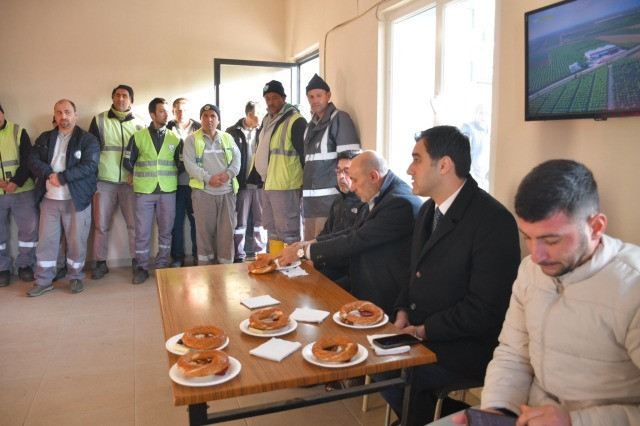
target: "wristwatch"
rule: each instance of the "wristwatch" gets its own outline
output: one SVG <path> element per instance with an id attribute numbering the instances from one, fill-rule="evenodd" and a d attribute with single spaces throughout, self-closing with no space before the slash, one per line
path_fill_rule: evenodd
<path id="1" fill-rule="evenodd" d="M 299 258 L 303 258 L 305 256 L 305 252 L 304 248 L 299 248 L 297 251 L 297 255 Z"/>

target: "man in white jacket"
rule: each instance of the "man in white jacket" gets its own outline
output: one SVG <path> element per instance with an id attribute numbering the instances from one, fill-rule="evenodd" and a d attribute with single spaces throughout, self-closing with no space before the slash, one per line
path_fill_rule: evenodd
<path id="1" fill-rule="evenodd" d="M 597 186 L 592 174 L 584 165 L 570 160 L 552 160 L 535 167 L 521 182 L 515 198 L 517 221 L 530 253 L 521 263 L 497 348 L 488 367 L 482 398 L 482 408 L 496 410 L 519 417 L 517 425 L 640 425 L 640 248 L 605 235 L 607 217 L 600 212 Z"/>

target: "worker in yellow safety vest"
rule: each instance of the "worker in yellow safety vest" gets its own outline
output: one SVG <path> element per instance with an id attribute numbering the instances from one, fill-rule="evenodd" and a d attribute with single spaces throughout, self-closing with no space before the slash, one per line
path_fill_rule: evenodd
<path id="1" fill-rule="evenodd" d="M 164 98 L 154 98 L 149 105 L 149 111 L 152 121 L 149 127 L 134 133 L 129 142 L 125 156 L 125 167 L 132 173 L 130 177 L 135 195 L 135 216 L 136 220 L 135 251 L 136 267 L 132 280 L 133 284 L 142 284 L 149 276 L 150 239 L 154 212 L 156 216 L 158 231 L 158 251 L 154 261 L 156 269 L 167 267 L 171 246 L 171 231 L 174 223 L 179 157 L 182 141 L 175 133 L 166 128 L 168 120 L 168 105 Z"/>
<path id="2" fill-rule="evenodd" d="M 110 109 L 95 116 L 90 125 L 89 130 L 100 142 L 101 151 L 98 172 L 98 183 L 93 202 L 93 220 L 94 234 L 93 255 L 96 265 L 91 275 L 91 279 L 102 279 L 109 271 L 106 261 L 108 256 L 109 232 L 113 216 L 118 206 L 122 213 L 127 227 L 130 255 L 134 258 L 135 220 L 135 199 L 132 186 L 128 182 L 129 172 L 124 166 L 125 153 L 130 137 L 137 131 L 145 127 L 144 121 L 132 113 L 131 106 L 134 100 L 134 90 L 128 85 L 120 84 L 112 90 L 112 105 Z"/>
<path id="3" fill-rule="evenodd" d="M 34 182 L 27 164 L 32 145 L 27 132 L 19 125 L 6 120 L 2 106 L 0 104 L 0 219 L 0 274 L 0 287 L 8 286 L 10 282 L 11 268 L 11 258 L 8 244 L 10 235 L 9 212 L 11 212 L 18 228 L 18 255 L 15 261 L 15 265 L 18 269 L 18 275 L 22 281 L 29 282 L 34 281 L 34 272 L 35 254 L 38 238 L 38 214 L 35 201 Z"/>
<path id="4" fill-rule="evenodd" d="M 202 128 L 196 131 L 185 139 L 183 158 L 185 168 L 191 177 L 190 182 L 197 232 L 198 264 L 225 263 L 232 263 L 234 259 L 234 231 L 237 222 L 236 207 L 236 194 L 238 190 L 237 176 L 240 170 L 240 151 L 231 135 L 216 128 L 220 122 L 220 110 L 214 104 L 205 104 L 200 111 Z"/>

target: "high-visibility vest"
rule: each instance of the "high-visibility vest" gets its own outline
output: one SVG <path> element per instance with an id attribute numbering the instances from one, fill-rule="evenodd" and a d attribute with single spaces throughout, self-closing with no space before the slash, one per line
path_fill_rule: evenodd
<path id="1" fill-rule="evenodd" d="M 136 132 L 144 128 L 143 122 L 137 119 L 122 121 L 116 118 L 108 118 L 108 111 L 99 114 L 95 117 L 101 140 L 101 151 L 98 169 L 98 180 L 120 183 L 120 182 L 127 183 L 130 172 L 123 167 L 124 152 L 132 135 Z"/>
<path id="2" fill-rule="evenodd" d="M 157 152 L 148 129 L 144 129 L 134 133 L 135 143 L 138 149 L 139 153 L 134 166 L 134 176 L 133 180 L 134 192 L 138 193 L 149 194 L 153 193 L 158 184 L 163 192 L 172 192 L 177 190 L 177 183 L 178 169 L 174 159 L 175 150 L 179 148 L 180 138 L 170 130 L 166 131 L 160 151 Z"/>
<path id="3" fill-rule="evenodd" d="M 0 147 L 2 178 L 8 181 L 12 178 L 8 176 L 14 177 L 20 164 L 19 161 L 19 149 L 20 139 L 23 128 L 16 124 L 6 121 L 5 129 L 0 130 Z M 17 187 L 14 193 L 25 192 L 34 189 L 35 186 L 32 178 L 30 176 L 21 187 Z M 5 194 L 5 190 L 0 190 L 0 194 Z M 25 163 L 24 167 L 28 167 Z"/>
<path id="4" fill-rule="evenodd" d="M 199 167 L 203 168 L 203 157 L 205 145 L 202 128 L 193 133 L 195 149 L 196 163 Z M 233 144 L 235 143 L 232 136 L 225 132 L 218 132 L 220 135 L 221 144 L 224 152 L 226 164 L 229 165 L 233 158 Z M 205 185 L 203 181 L 191 178 L 189 184 L 191 187 L 199 189 L 204 189 Z M 232 187 L 235 195 L 238 191 L 239 186 L 236 176 L 232 180 Z"/>
<path id="5" fill-rule="evenodd" d="M 270 140 L 269 150 L 269 162 L 267 172 L 267 176 L 264 187 L 265 190 L 285 190 L 300 189 L 303 184 L 303 173 L 298 154 L 293 145 L 291 139 L 292 128 L 294 123 L 301 115 L 294 111 L 285 120 L 273 133 Z"/>

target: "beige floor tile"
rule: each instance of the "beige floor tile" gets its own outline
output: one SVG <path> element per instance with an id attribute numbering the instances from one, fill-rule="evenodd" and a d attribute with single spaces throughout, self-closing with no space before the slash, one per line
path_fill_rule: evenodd
<path id="1" fill-rule="evenodd" d="M 133 371 L 134 363 L 134 336 L 122 336 L 98 335 L 91 338 L 60 339 L 57 344 L 51 356 L 44 377 L 51 378 L 69 376 L 77 376 L 79 372 L 89 372 L 93 374 L 104 373 L 115 373 L 129 370 Z"/>
<path id="2" fill-rule="evenodd" d="M 134 336 L 134 316 L 132 311 L 128 312 L 119 311 L 118 313 L 88 314 L 69 315 L 61 333 L 60 339 L 86 338 L 90 338 L 101 335 L 104 336 L 108 335 L 113 336 Z"/>
<path id="3" fill-rule="evenodd" d="M 54 415 L 30 416 L 24 426 L 49 426 L 53 425 L 76 426 L 85 426 L 89 425 L 94 426 L 111 426 L 115 425 L 122 426 L 133 426 L 135 423 L 135 410 L 133 406 L 129 406 L 83 411 L 70 411 Z"/>
<path id="4" fill-rule="evenodd" d="M 96 315 L 117 314 L 131 312 L 134 308 L 134 296 L 132 291 L 115 291 L 110 293 L 106 292 L 98 294 L 89 291 L 81 293 L 83 297 L 78 297 L 74 302 L 69 312 L 70 315 L 84 315 L 89 314 Z"/>
<path id="5" fill-rule="evenodd" d="M 164 402 L 159 402 L 144 404 L 136 404 L 135 421 L 136 426 L 184 426 L 188 425 L 188 415 L 186 407 L 176 407 L 169 401 Z M 225 425 L 246 425 L 243 421 L 242 423 L 225 423 Z"/>
<path id="6" fill-rule="evenodd" d="M 116 372 L 91 374 L 87 372 L 78 371 L 76 375 L 70 375 L 63 377 L 44 378 L 32 406 L 29 417 L 35 418 L 87 412 L 133 406 L 134 396 L 134 372 L 133 367 Z"/>
<path id="7" fill-rule="evenodd" d="M 3 343 L 0 347 L 0 357 L 3 358 L 18 351 L 23 352 L 35 352 L 44 353 L 52 351 L 60 335 L 65 322 L 65 317 L 55 315 L 48 314 L 44 315 L 32 316 L 21 321 L 0 323 L 0 334 Z"/>
<path id="8" fill-rule="evenodd" d="M 363 397 L 356 397 L 341 401 L 356 419 L 357 419 L 360 424 L 365 425 L 374 424 L 383 425 L 386 411 L 386 402 L 379 393 L 369 394 L 369 397 L 367 407 L 367 411 L 363 413 L 362 409 Z M 395 414 L 391 411 L 391 422 L 396 418 Z"/>
<path id="9" fill-rule="evenodd" d="M 2 359 L 0 363 L 0 379 L 5 380 L 20 379 L 37 377 L 41 378 L 45 372 L 49 357 L 49 352 L 43 354 L 38 351 L 29 351 L 17 350 L 10 353 L 4 352 L 0 355 Z"/>
<path id="10" fill-rule="evenodd" d="M 171 391 L 168 362 L 165 360 L 163 361 L 153 362 L 135 365 L 135 398 L 136 404 L 144 404 L 160 402 L 173 402 L 173 397 Z"/>
<path id="11" fill-rule="evenodd" d="M 66 288 L 67 284 L 61 285 L 56 285 L 55 289 L 38 297 L 29 297 L 25 294 L 33 287 L 33 283 L 26 283 L 20 282 L 0 289 L 0 323 L 7 323 L 20 322 L 25 320 L 37 318 L 41 316 L 54 316 L 64 318 L 68 313 L 73 301 L 73 295 L 69 295 Z"/>
<path id="12" fill-rule="evenodd" d="M 4 426 L 15 425 L 22 425 L 27 417 L 29 410 L 41 381 L 40 377 L 10 380 L 0 380 L 0 424 Z"/>
<path id="13" fill-rule="evenodd" d="M 136 365 L 157 362 L 163 362 L 167 363 L 167 355 L 165 345 L 165 341 L 162 329 L 142 328 L 144 329 L 136 329 L 135 336 L 135 361 Z"/>

